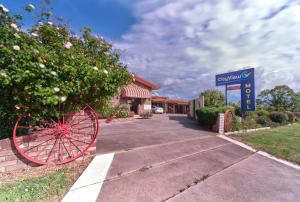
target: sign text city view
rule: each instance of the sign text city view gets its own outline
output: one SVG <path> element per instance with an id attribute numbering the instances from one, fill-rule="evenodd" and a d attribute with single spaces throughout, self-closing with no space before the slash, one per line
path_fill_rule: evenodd
<path id="1" fill-rule="evenodd" d="M 241 108 L 243 112 L 248 111 L 255 111 L 255 89 L 254 72 L 254 68 L 250 68 L 248 69 L 222 74 L 216 75 L 216 86 L 220 86 L 225 85 L 227 88 L 227 85 L 237 84 L 241 84 Z"/>

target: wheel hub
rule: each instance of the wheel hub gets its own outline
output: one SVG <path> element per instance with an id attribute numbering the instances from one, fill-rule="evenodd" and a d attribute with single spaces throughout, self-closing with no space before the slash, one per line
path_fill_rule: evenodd
<path id="1" fill-rule="evenodd" d="M 63 125 L 59 125 L 57 129 L 56 138 L 58 138 L 56 139 L 61 138 L 65 136 L 70 133 L 71 129 L 70 128 L 67 124 L 61 124 Z"/>

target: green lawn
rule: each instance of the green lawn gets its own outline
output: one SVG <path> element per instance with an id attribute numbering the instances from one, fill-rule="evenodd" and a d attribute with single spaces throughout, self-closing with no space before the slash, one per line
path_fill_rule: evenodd
<path id="1" fill-rule="evenodd" d="M 69 184 L 66 178 L 66 174 L 60 170 L 59 172 L 55 172 L 44 176 L 37 177 L 32 179 L 28 179 L 7 184 L 0 186 L 0 201 L 43 201 L 47 198 L 54 196 L 60 195 L 63 189 L 67 187 Z"/>
<path id="2" fill-rule="evenodd" d="M 21 201 L 31 202 L 40 201 L 49 201 L 53 202 L 60 201 L 64 195 L 78 178 L 84 170 L 88 165 L 92 159 L 91 157 L 86 157 L 86 159 L 82 161 L 78 162 L 73 162 L 64 165 L 52 167 L 42 167 L 38 170 L 34 169 L 28 171 L 22 172 L 17 172 L 13 174 L 9 174 L 0 176 L 0 202 Z"/>
<path id="3" fill-rule="evenodd" d="M 239 134 L 231 135 L 232 137 L 241 141 L 257 149 L 262 150 L 280 158 L 281 158 L 300 164 L 300 124 L 294 124 L 289 126 L 284 126 L 268 130 L 250 133 L 244 134 Z"/>

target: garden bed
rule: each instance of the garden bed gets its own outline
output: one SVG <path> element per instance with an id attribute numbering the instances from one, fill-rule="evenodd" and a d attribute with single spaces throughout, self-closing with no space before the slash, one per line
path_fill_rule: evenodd
<path id="1" fill-rule="evenodd" d="M 25 173 L 21 171 L 16 172 L 4 173 L 0 174 L 0 201 L 60 201 L 69 189 L 74 183 L 89 164 L 93 157 L 87 157 L 80 161 L 75 161 L 64 165 L 52 167 L 39 167 L 38 169 L 34 169 L 30 170 Z"/>
<path id="2" fill-rule="evenodd" d="M 234 134 L 230 135 L 230 137 L 245 143 L 249 145 L 258 150 L 261 150 L 266 152 L 279 158 L 286 159 L 286 160 L 300 164 L 300 124 L 291 124 L 293 125 L 288 125 L 275 128 L 269 130 L 259 131 L 248 133 L 242 133 Z"/>

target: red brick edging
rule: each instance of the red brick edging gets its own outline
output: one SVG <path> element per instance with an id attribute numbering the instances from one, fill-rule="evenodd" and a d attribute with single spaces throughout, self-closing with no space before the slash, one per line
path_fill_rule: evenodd
<path id="1" fill-rule="evenodd" d="M 31 168 L 36 167 L 40 167 L 40 166 L 36 164 L 29 161 L 19 154 L 10 138 L 8 138 L 0 140 L 0 172 L 7 172 L 14 171 Z M 96 150 L 96 143 L 95 141 L 85 154 L 86 155 L 88 155 L 95 154 Z"/>

